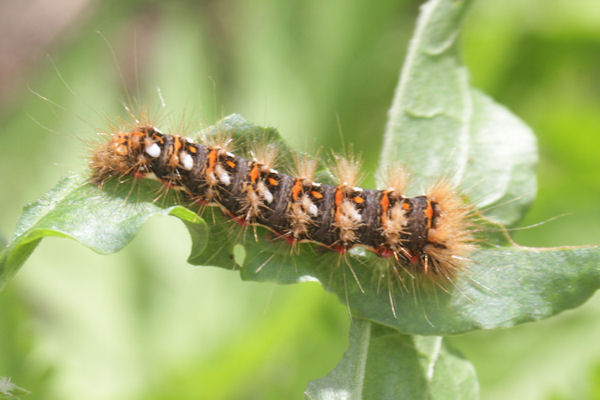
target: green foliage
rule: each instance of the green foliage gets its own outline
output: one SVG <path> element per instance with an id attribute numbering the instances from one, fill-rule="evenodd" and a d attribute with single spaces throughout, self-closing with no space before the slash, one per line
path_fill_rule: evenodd
<path id="1" fill-rule="evenodd" d="M 349 307 L 354 318 L 350 339 L 350 347 L 341 364 L 328 376 L 310 385 L 306 394 L 311 398 L 338 398 L 349 392 L 357 397 L 372 398 L 386 392 L 390 398 L 410 392 L 417 398 L 476 398 L 477 386 L 472 366 L 449 349 L 445 340 L 435 337 L 410 337 L 405 334 L 444 335 L 486 328 L 506 327 L 547 317 L 583 303 L 600 285 L 598 247 L 541 249 L 484 247 L 473 255 L 473 263 L 448 291 L 435 289 L 416 291 L 398 286 L 392 292 L 397 319 L 392 314 L 385 281 L 382 288 L 371 270 L 384 267 L 383 260 L 359 252 L 350 258 L 351 265 L 366 293 L 361 293 L 349 269 L 333 255 L 323 255 L 311 246 L 302 246 L 301 257 L 290 257 L 288 247 L 277 242 L 266 245 L 272 238 L 259 228 L 261 238 L 257 244 L 248 231 L 245 239 L 231 234 L 230 228 L 217 213 L 203 221 L 171 197 L 152 202 L 159 187 L 153 182 L 136 183 L 136 187 L 112 184 L 101 190 L 86 183 L 84 174 L 64 180 L 42 199 L 27 208 L 9 245 L 0 255 L 0 286 L 4 286 L 45 236 L 65 236 L 73 238 L 101 253 L 115 252 L 132 239 L 144 221 L 152 215 L 175 215 L 184 221 L 193 238 L 189 263 L 239 269 L 243 279 L 289 283 L 315 278 Z M 414 178 L 411 192 L 418 193 L 440 175 L 448 176 L 490 220 L 512 225 L 522 217 L 535 195 L 534 166 L 537 158 L 534 140 L 528 128 L 519 120 L 485 95 L 471 88 L 468 75 L 457 56 L 458 25 L 466 9 L 466 2 L 432 1 L 425 5 L 411 44 L 388 123 L 379 171 L 398 159 L 408 166 Z M 209 129 L 227 130 L 240 135 L 253 134 L 264 129 L 246 123 L 238 117 L 232 117 Z M 243 256 L 233 257 L 234 246 L 244 247 Z M 390 381 L 381 371 L 395 371 Z"/>
<path id="2" fill-rule="evenodd" d="M 85 176 L 65 178 L 51 191 L 38 201 L 27 206 L 13 238 L 7 247 L 0 255 L 0 282 L 3 286 L 23 263 L 39 243 L 42 238 L 48 236 L 71 237 L 100 253 L 108 254 L 119 250 L 132 239 L 146 219 L 153 215 L 174 215 L 185 221 L 201 243 L 206 240 L 206 232 L 205 223 L 194 213 L 181 206 L 175 206 L 164 209 L 150 202 L 140 202 L 138 196 L 132 196 L 131 192 L 137 190 L 147 192 L 148 183 L 144 182 L 137 189 L 120 185 L 108 187 L 103 191 L 88 183 Z M 194 250 L 203 250 L 202 244 L 195 244 Z M 111 193 L 107 197 L 102 193 Z"/>
<path id="3" fill-rule="evenodd" d="M 357 320 L 353 323 L 350 333 L 350 346 L 340 364 L 326 377 L 309 384 L 306 393 L 308 399 L 396 399 L 400 398 L 413 399 L 478 399 L 478 387 L 475 372 L 471 364 L 446 346 L 441 337 L 404 336 L 397 331 L 364 321 Z"/>

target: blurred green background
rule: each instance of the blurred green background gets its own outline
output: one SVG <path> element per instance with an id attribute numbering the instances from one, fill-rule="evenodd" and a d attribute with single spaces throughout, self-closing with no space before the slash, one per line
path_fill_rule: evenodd
<path id="1" fill-rule="evenodd" d="M 90 141 L 117 115 L 124 115 L 122 103 L 130 95 L 159 110 L 161 94 L 166 106 L 160 113 L 161 126 L 180 126 L 182 119 L 194 131 L 229 113 L 240 113 L 253 123 L 277 127 L 292 147 L 313 151 L 320 146 L 341 150 L 338 117 L 345 142 L 362 152 L 367 172 L 375 169 L 384 123 L 420 2 L 410 0 L 257 1 L 144 1 L 40 0 L 33 2 L 6 0 L 0 6 L 0 236 L 1 243 L 11 235 L 24 205 L 40 197 L 63 176 L 84 170 Z M 33 392 L 27 399 L 301 399 L 306 383 L 327 373 L 339 361 L 347 344 L 348 318 L 344 306 L 314 283 L 286 286 L 241 282 L 236 272 L 186 265 L 190 242 L 184 226 L 174 218 L 156 218 L 119 254 L 101 257 L 69 240 L 46 239 L 0 296 L 0 373 Z M 523 225 L 535 224 L 560 215 L 559 219 L 513 234 L 520 244 L 542 246 L 600 243 L 600 4 L 595 0 L 507 0 L 500 2 L 478 0 L 468 15 L 463 33 L 464 57 L 474 84 L 512 110 L 535 130 L 540 146 L 539 195 Z M 600 298 L 597 294 L 584 306 L 551 319 L 506 330 L 476 332 L 451 338 L 451 343 L 476 365 L 483 399 L 600 399 Z"/>

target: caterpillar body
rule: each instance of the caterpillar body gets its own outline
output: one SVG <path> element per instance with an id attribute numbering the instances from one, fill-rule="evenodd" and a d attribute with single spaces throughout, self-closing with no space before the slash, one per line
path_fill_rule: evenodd
<path id="1" fill-rule="evenodd" d="M 266 145 L 255 151 L 252 158 L 239 156 L 229 150 L 230 139 L 212 143 L 197 143 L 184 136 L 165 134 L 150 124 L 137 124 L 132 129 L 111 134 L 111 139 L 98 147 L 91 158 L 92 182 L 100 185 L 112 177 L 129 175 L 157 179 L 167 186 L 181 191 L 196 202 L 205 205 L 217 205 L 230 217 L 244 225 L 261 225 L 291 243 L 311 242 L 342 254 L 356 246 L 360 246 L 382 257 L 391 257 L 396 265 L 430 276 L 450 280 L 466 262 L 474 246 L 471 221 L 472 207 L 465 203 L 447 181 L 440 180 L 423 195 L 405 198 L 402 193 L 406 180 L 401 172 L 396 171 L 391 174 L 388 188 L 381 190 L 366 189 L 355 186 L 358 165 L 351 160 L 338 158 L 336 168 L 339 184 L 316 183 L 313 177 L 316 165 L 314 161 L 302 162 L 295 176 L 280 172 L 274 168 L 275 148 Z"/>

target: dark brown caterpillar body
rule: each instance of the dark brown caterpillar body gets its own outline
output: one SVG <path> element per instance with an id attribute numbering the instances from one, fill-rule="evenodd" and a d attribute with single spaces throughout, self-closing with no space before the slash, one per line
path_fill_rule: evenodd
<path id="1" fill-rule="evenodd" d="M 471 207 L 464 204 L 447 182 L 439 182 L 424 195 L 411 198 L 403 197 L 399 187 L 382 190 L 362 189 L 342 180 L 337 186 L 312 182 L 312 177 L 294 177 L 273 169 L 269 160 L 243 158 L 230 152 L 223 146 L 196 143 L 185 137 L 163 134 L 151 125 L 141 125 L 130 131 L 117 133 L 95 152 L 90 163 L 93 172 L 92 181 L 99 185 L 112 176 L 131 175 L 158 179 L 166 185 L 181 190 L 198 203 L 218 205 L 232 218 L 243 224 L 260 225 L 291 242 L 313 242 L 342 254 L 355 246 L 361 246 L 383 257 L 393 257 L 399 264 L 408 265 L 424 273 L 450 278 L 464 263 L 474 244 L 469 221 Z"/>

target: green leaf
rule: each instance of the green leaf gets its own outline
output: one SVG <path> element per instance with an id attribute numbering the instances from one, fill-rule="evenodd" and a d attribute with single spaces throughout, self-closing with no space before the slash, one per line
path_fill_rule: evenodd
<path id="1" fill-rule="evenodd" d="M 37 246 L 43 237 L 54 236 L 71 238 L 99 253 L 106 254 L 116 252 L 126 245 L 136 234 L 145 220 L 154 215 L 173 215 L 183 220 L 190 231 L 193 243 L 192 247 L 193 251 L 203 251 L 206 243 L 208 230 L 205 224 L 197 214 L 175 203 L 174 192 L 153 202 L 148 200 L 156 196 L 160 187 L 156 182 L 144 181 L 136 181 L 134 186 L 114 182 L 107 184 L 103 190 L 87 182 L 87 177 L 83 175 L 64 178 L 54 188 L 39 200 L 26 206 L 15 233 L 8 245 L 0 254 L 0 288 L 4 287 L 8 279 L 13 276 Z M 147 201 L 140 201 L 140 197 L 143 192 Z"/>
<path id="2" fill-rule="evenodd" d="M 389 116 L 385 134 L 378 176 L 383 177 L 390 166 L 399 161 L 406 167 L 414 178 L 413 185 L 408 190 L 413 194 L 422 194 L 425 188 L 441 177 L 448 177 L 490 219 L 503 224 L 512 224 L 522 217 L 536 195 L 535 167 L 537 162 L 536 142 L 532 132 L 523 122 L 488 97 L 470 87 L 468 73 L 459 58 L 459 27 L 469 1 L 433 0 L 423 5 L 401 74 Z"/>
<path id="3" fill-rule="evenodd" d="M 448 348 L 441 337 L 424 337 L 403 335 L 394 330 L 362 320 L 353 320 L 350 332 L 350 344 L 342 360 L 330 374 L 309 384 L 305 393 L 308 400 L 376 399 L 478 399 L 478 386 L 475 372 L 471 364 Z"/>

